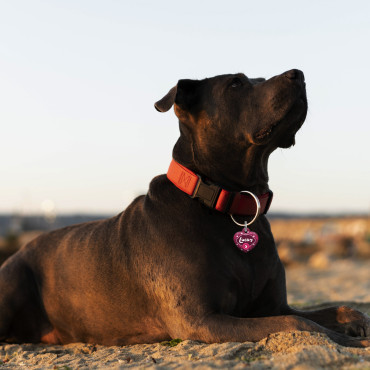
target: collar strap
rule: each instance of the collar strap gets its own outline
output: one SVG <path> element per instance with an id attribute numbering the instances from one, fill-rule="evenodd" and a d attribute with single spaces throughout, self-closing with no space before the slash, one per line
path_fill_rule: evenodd
<path id="1" fill-rule="evenodd" d="M 200 202 L 211 208 L 215 209 L 221 212 L 236 215 L 253 216 L 256 212 L 256 205 L 254 199 L 248 194 L 230 191 L 223 189 L 217 185 L 209 182 L 204 182 L 201 177 L 172 159 L 172 160 L 167 173 L 167 178 L 178 188 L 187 194 L 192 198 L 198 198 Z M 260 213 L 266 214 L 270 206 L 273 196 L 273 192 L 269 191 L 266 193 L 258 196 L 261 207 Z"/>

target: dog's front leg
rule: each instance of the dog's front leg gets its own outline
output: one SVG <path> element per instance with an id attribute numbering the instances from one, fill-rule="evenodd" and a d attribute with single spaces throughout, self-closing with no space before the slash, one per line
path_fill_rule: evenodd
<path id="1" fill-rule="evenodd" d="M 351 336 L 370 337 L 370 318 L 369 316 L 349 307 L 342 306 L 333 307 L 311 311 L 302 311 L 293 309 L 289 307 L 284 313 L 299 316 L 312 321 L 324 327 L 340 333 L 344 333 Z"/>
<path id="2" fill-rule="evenodd" d="M 173 325 L 169 331 L 172 338 L 177 338 L 197 340 L 209 343 L 233 341 L 240 342 L 251 341 L 256 342 L 266 337 L 270 334 L 278 332 L 299 330 L 302 331 L 319 332 L 327 334 L 331 339 L 339 344 L 346 346 L 361 347 L 370 347 L 370 338 L 353 338 L 343 334 L 327 329 L 308 319 L 294 315 L 290 315 L 256 318 L 239 318 L 221 314 L 212 314 L 199 321 L 195 320 L 181 320 L 177 321 L 177 325 Z"/>

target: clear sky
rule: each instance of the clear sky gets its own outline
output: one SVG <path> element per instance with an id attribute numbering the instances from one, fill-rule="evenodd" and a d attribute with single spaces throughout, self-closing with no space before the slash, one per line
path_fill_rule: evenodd
<path id="1" fill-rule="evenodd" d="M 54 204 L 58 213 L 77 212 L 112 213 L 119 212 L 138 194 L 145 192 L 152 177 L 167 170 L 171 157 L 172 148 L 178 136 L 178 123 L 173 111 L 163 114 L 156 112 L 152 105 L 182 78 L 203 78 L 226 73 L 244 72 L 249 77 L 271 77 L 293 68 L 303 69 L 306 77 L 309 111 L 306 121 L 296 138 L 296 147 L 274 152 L 269 161 L 270 185 L 275 194 L 272 211 L 323 212 L 352 211 L 369 212 L 370 208 L 370 1 L 338 1 L 233 1 L 171 1 L 65 0 L 61 1 L 13 0 L 0 3 L 0 212 L 37 212 Z"/>

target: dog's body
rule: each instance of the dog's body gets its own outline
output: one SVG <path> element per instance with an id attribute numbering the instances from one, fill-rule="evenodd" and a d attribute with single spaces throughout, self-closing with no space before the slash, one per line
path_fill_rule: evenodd
<path id="1" fill-rule="evenodd" d="M 342 345 L 369 346 L 370 319 L 357 311 L 344 307 L 311 312 L 297 312 L 287 305 L 284 267 L 280 262 L 267 219 L 262 214 L 250 228 L 259 235 L 259 243 L 250 253 L 243 253 L 233 244 L 233 235 L 242 228 L 232 222 L 229 215 L 209 208 L 197 200 L 191 198 L 172 184 L 164 174 L 153 179 L 147 195 L 139 197 L 121 214 L 111 219 L 72 226 L 40 236 L 11 257 L 0 269 L 0 339 L 15 342 L 65 343 L 78 341 L 117 345 L 154 342 L 174 338 L 191 339 L 209 342 L 234 341 L 257 341 L 274 332 L 292 330 L 320 331 Z M 304 121 L 307 109 L 304 80 L 301 71 L 293 70 L 267 81 L 249 79 L 243 75 L 226 75 L 200 81 L 182 80 L 155 106 L 161 111 L 167 111 L 175 102 L 175 111 L 180 120 L 181 135 L 174 149 L 174 158 L 189 169 L 232 191 L 248 190 L 258 195 L 268 191 L 267 161 L 270 153 L 278 147 L 290 147 L 294 142 L 294 136 Z"/>

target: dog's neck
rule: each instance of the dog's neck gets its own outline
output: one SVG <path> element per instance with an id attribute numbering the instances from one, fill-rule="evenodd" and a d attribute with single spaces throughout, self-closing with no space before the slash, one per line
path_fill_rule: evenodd
<path id="1" fill-rule="evenodd" d="M 205 178 L 222 187 L 229 190 L 234 191 L 248 190 L 256 194 L 263 194 L 269 190 L 268 183 L 268 159 L 273 149 L 255 145 L 250 145 L 247 149 L 244 154 L 226 156 L 221 154 L 208 161 L 204 161 L 204 156 L 198 153 L 192 141 L 186 135 L 181 135 L 176 144 L 173 150 L 173 158 L 179 163 Z"/>

